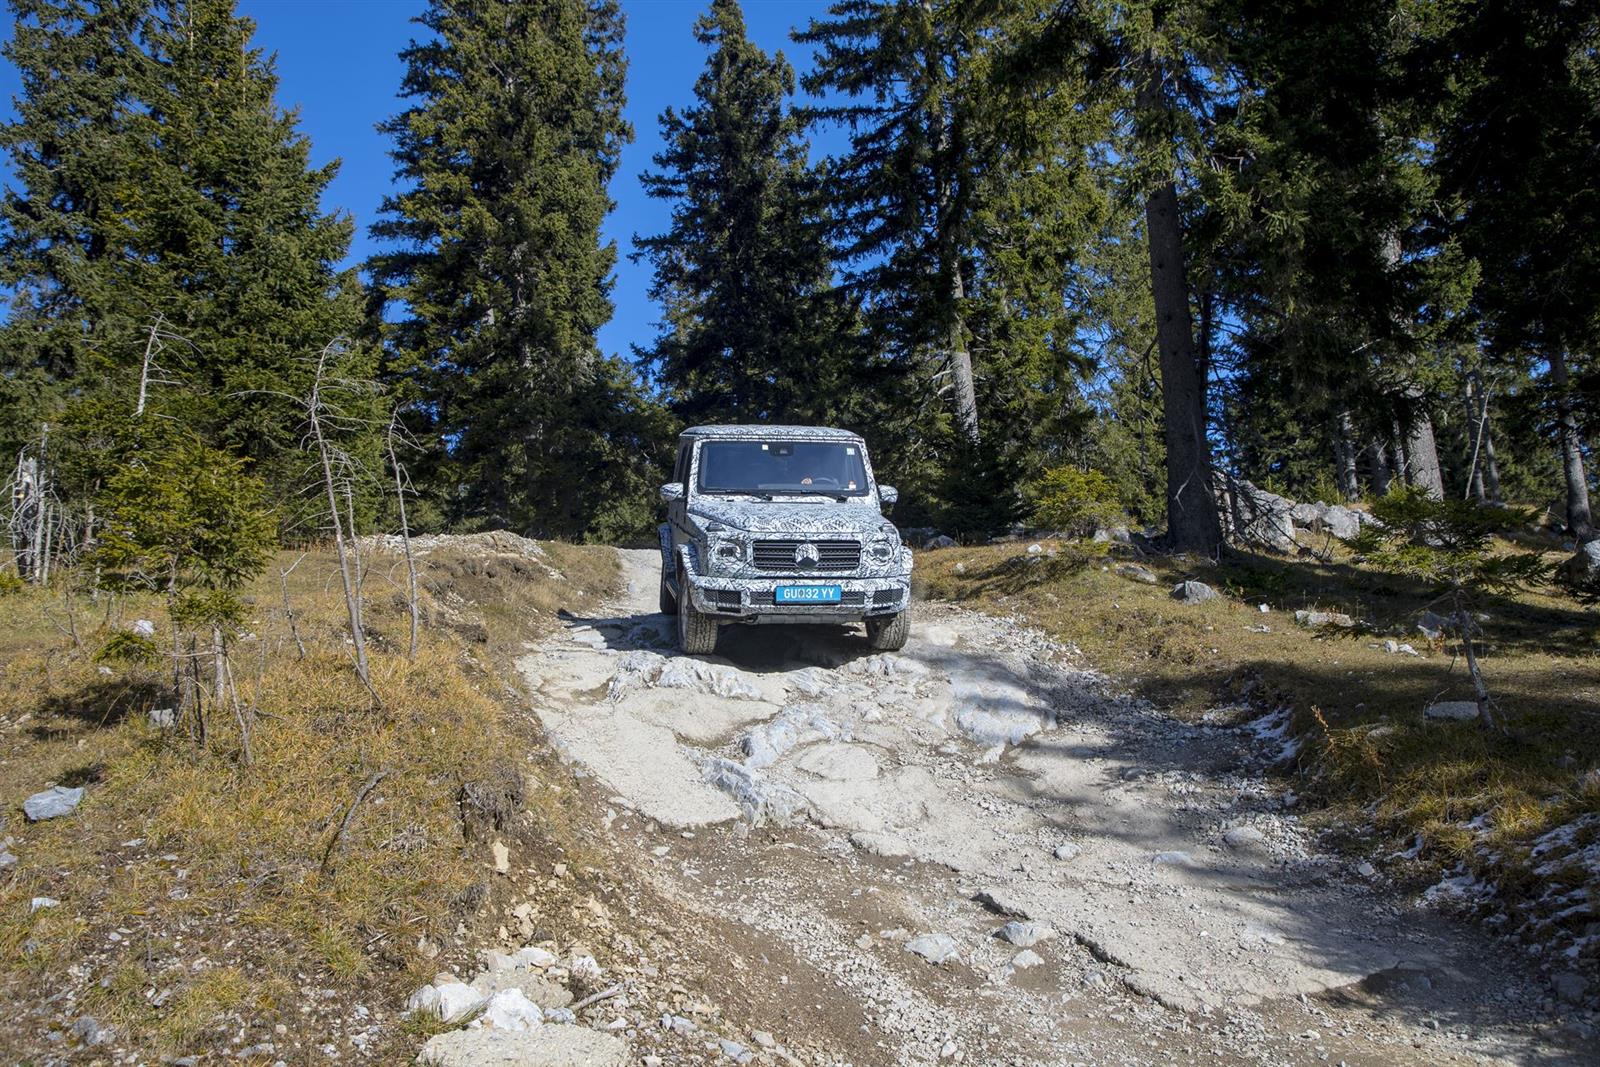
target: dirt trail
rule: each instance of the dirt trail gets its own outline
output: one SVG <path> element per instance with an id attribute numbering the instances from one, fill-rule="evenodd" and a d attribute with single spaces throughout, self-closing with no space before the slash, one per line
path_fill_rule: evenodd
<path id="1" fill-rule="evenodd" d="M 1541 1012 L 1546 995 L 1481 934 L 1419 909 L 1315 846 L 1262 768 L 1283 749 L 1272 722 L 1190 727 L 1114 690 L 1028 627 L 939 605 L 919 605 L 911 642 L 902 654 L 870 654 L 860 633 L 836 627 L 751 627 L 724 631 L 717 657 L 698 661 L 673 654 L 673 621 L 655 613 L 656 553 L 622 551 L 629 591 L 604 618 L 574 621 L 519 663 L 549 735 L 633 813 L 655 883 L 687 909 L 739 923 L 810 968 L 851 1029 L 838 1037 L 882 1063 L 1340 1062 L 1562 1062 L 1561 1035 Z"/>

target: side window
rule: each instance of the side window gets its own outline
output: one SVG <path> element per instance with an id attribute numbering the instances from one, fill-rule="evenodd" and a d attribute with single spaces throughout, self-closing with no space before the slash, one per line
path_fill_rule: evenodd
<path id="1" fill-rule="evenodd" d="M 684 443 L 679 448 L 674 475 L 674 481 L 678 482 L 687 492 L 687 481 L 689 476 L 690 458 L 692 451 L 692 444 Z"/>

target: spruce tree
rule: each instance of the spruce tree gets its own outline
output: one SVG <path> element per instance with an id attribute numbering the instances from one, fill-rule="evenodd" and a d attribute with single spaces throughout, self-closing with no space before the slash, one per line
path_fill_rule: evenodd
<path id="1" fill-rule="evenodd" d="M 1542 422 L 1556 446 L 1565 491 L 1567 527 L 1582 542 L 1600 534 L 1590 508 L 1582 424 L 1600 417 L 1574 383 L 1600 365 L 1600 300 L 1594 280 L 1600 271 L 1600 186 L 1594 177 L 1600 145 L 1600 64 L 1596 58 L 1600 13 L 1593 5 L 1546 0 L 1490 0 L 1462 7 L 1436 46 L 1437 79 L 1452 90 L 1438 144 L 1438 168 L 1446 194 L 1457 199 L 1461 210 L 1444 225 L 1483 270 L 1473 301 L 1494 363 L 1513 378 L 1540 373 L 1547 397 Z"/>
<path id="2" fill-rule="evenodd" d="M 641 178 L 648 194 L 673 204 L 672 224 L 664 234 L 635 240 L 655 269 L 651 295 L 663 308 L 661 331 L 653 346 L 638 353 L 645 368 L 661 383 L 674 413 L 686 421 L 857 422 L 872 391 L 851 308 L 831 283 L 831 257 L 801 124 L 787 106 L 795 87 L 794 72 L 781 53 L 771 58 L 748 40 L 739 0 L 716 0 L 694 26 L 695 39 L 708 49 L 707 65 L 695 84 L 695 103 L 681 112 L 669 107 L 659 118 L 666 148 L 653 158 L 657 170 Z"/>
<path id="3" fill-rule="evenodd" d="M 802 83 L 822 100 L 807 110 L 812 122 L 843 124 L 850 132 L 850 152 L 828 163 L 827 186 L 844 281 L 862 299 L 872 342 L 900 366 L 907 382 L 898 401 L 918 482 L 926 486 L 942 522 L 973 532 L 1009 521 L 1018 511 L 1017 483 L 1043 466 L 1038 451 L 1058 448 L 1081 410 L 1079 385 L 1085 365 L 1077 346 L 1075 317 L 1062 298 L 1071 261 L 1104 218 L 1102 193 L 1087 180 L 1092 132 L 1103 116 L 1083 108 L 1074 78 L 1046 84 L 1005 78 L 996 63 L 1019 24 L 1045 6 L 1035 2 L 995 7 L 928 0 L 841 0 L 794 36 L 820 47 L 816 67 Z"/>
<path id="4" fill-rule="evenodd" d="M 432 445 L 439 461 L 420 474 L 448 521 L 575 537 L 596 528 L 599 513 L 622 495 L 641 491 L 648 430 L 638 389 L 597 348 L 596 333 L 613 312 L 608 293 L 616 249 L 600 239 L 600 225 L 612 205 L 606 190 L 631 131 L 621 115 L 623 93 L 622 16 L 614 0 L 536 0 L 532 2 L 437 0 L 417 20 L 429 33 L 405 48 L 402 92 L 413 104 L 379 128 L 393 138 L 399 192 L 386 200 L 373 233 L 393 246 L 368 264 L 382 301 L 400 308 L 398 321 L 386 328 L 386 376 L 406 397 L 413 431 Z"/>
<path id="5" fill-rule="evenodd" d="M 207 442 L 244 459 L 280 500 L 292 500 L 304 474 L 294 451 L 302 427 L 296 409 L 282 399 L 302 392 L 314 354 L 332 338 L 355 331 L 362 317 L 355 273 L 336 270 L 353 232 L 348 217 L 321 212 L 319 200 L 338 165 L 310 166 L 308 142 L 273 98 L 278 84 L 269 59 L 250 45 L 253 25 L 234 14 L 231 0 L 92 6 L 72 0 L 23 0 L 11 56 L 24 75 L 19 119 L 0 134 L 17 170 L 17 185 L 6 197 L 3 265 L 15 289 L 5 359 L 29 385 L 29 408 L 10 423 L 53 417 L 52 394 L 68 427 L 57 439 L 76 446 L 76 477 L 86 496 L 119 459 L 118 443 L 135 441 L 125 422 L 142 410 L 181 423 Z"/>

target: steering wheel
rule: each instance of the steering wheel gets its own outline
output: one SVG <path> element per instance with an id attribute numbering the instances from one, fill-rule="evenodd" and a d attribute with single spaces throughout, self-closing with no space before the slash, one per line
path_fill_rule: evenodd
<path id="1" fill-rule="evenodd" d="M 825 476 L 816 476 L 810 479 L 810 484 L 815 485 L 820 485 L 825 484 L 832 487 L 837 488 L 839 484 L 838 480 L 834 478 Z"/>

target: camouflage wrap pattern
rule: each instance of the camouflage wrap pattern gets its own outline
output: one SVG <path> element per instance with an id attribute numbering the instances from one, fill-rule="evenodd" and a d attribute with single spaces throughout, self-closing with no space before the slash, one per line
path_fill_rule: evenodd
<path id="1" fill-rule="evenodd" d="M 913 554 L 881 511 L 877 484 L 865 444 L 858 435 L 828 428 L 775 426 L 691 427 L 681 439 L 694 445 L 688 469 L 682 521 L 675 547 L 671 522 L 659 530 L 665 573 L 687 575 L 691 602 L 698 610 L 725 618 L 771 617 L 794 621 L 846 621 L 901 612 L 908 607 Z M 701 442 L 750 439 L 782 441 L 835 441 L 860 448 L 868 492 L 839 502 L 822 496 L 769 500 L 752 495 L 705 495 L 698 493 Z M 843 602 L 778 604 L 772 600 L 775 586 L 811 584 L 838 585 Z"/>

